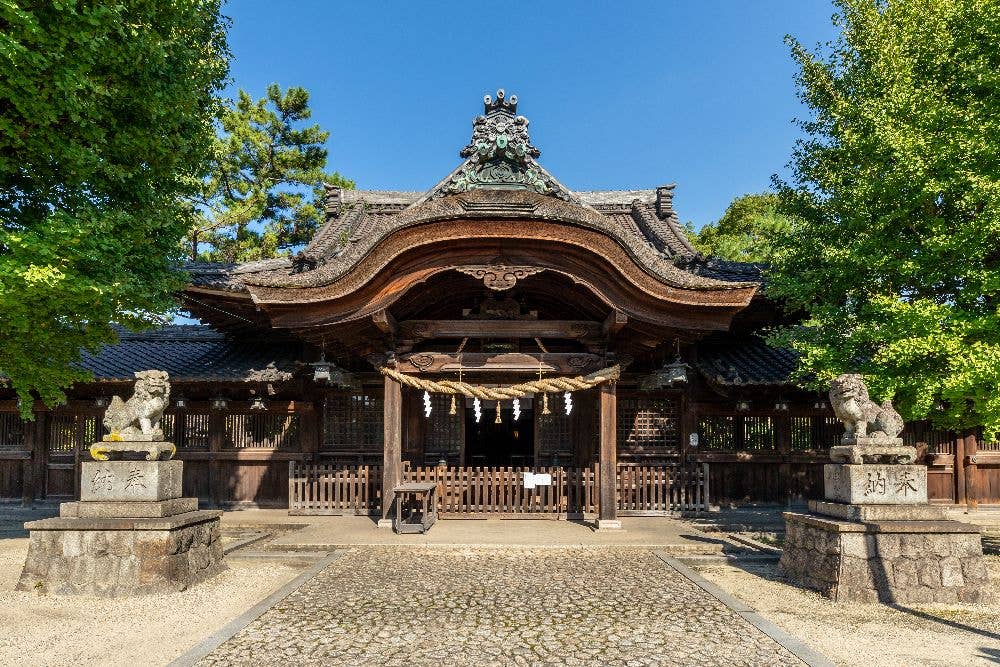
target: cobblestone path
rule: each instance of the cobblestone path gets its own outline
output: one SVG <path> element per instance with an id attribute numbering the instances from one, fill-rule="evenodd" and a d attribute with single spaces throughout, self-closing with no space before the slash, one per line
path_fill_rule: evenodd
<path id="1" fill-rule="evenodd" d="M 640 549 L 494 549 L 366 547 L 351 550 L 205 658 L 200 665 L 256 664 L 421 665 L 545 664 L 572 665 L 800 665 L 793 655 L 647 551 Z"/>

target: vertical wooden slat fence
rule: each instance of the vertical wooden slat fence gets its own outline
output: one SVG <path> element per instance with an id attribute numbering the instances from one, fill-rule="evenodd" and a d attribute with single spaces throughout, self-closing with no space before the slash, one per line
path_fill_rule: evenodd
<path id="1" fill-rule="evenodd" d="M 380 506 L 381 468 L 372 466 L 346 466 L 327 464 L 306 465 L 295 461 L 289 461 L 289 515 L 325 514 L 338 515 L 362 515 L 377 514 Z"/>
<path id="2" fill-rule="evenodd" d="M 557 519 L 595 514 L 598 510 L 599 475 L 597 466 L 584 468 L 542 467 L 537 468 L 428 466 L 405 468 L 402 481 L 438 483 L 438 512 L 447 517 L 546 518 Z M 332 464 L 303 464 L 291 460 L 289 464 L 289 514 L 377 514 L 381 503 L 381 469 L 374 466 L 347 466 Z M 673 465 L 649 466 L 621 465 L 617 470 L 618 513 L 625 516 L 652 516 L 684 511 L 700 511 L 708 508 L 708 464 L 687 466 Z M 551 475 L 551 484 L 524 488 L 525 473 Z"/>
<path id="3" fill-rule="evenodd" d="M 618 493 L 618 513 L 623 516 L 653 516 L 682 511 L 705 511 L 709 508 L 708 489 L 708 463 L 690 465 L 645 466 L 639 465 L 619 465 L 617 485 Z"/>

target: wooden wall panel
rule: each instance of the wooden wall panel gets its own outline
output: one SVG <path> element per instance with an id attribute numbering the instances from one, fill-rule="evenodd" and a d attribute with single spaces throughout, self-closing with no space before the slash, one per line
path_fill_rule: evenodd
<path id="1" fill-rule="evenodd" d="M 245 503 L 254 504 L 260 507 L 285 508 L 288 503 L 288 461 L 243 461 L 227 460 L 219 462 L 219 487 L 220 504 Z"/>
<path id="2" fill-rule="evenodd" d="M 201 460 L 184 460 L 183 483 L 183 488 L 182 492 L 185 497 L 198 497 L 200 504 L 208 504 L 211 500 L 211 493 L 209 467 L 209 462 Z"/>
<path id="3" fill-rule="evenodd" d="M 22 468 L 23 464 L 21 460 L 0 460 L 0 499 L 8 500 L 11 499 L 21 499 L 23 490 L 22 481 Z"/>
<path id="4" fill-rule="evenodd" d="M 1000 504 L 1000 464 L 984 465 L 981 464 L 977 466 L 975 473 L 974 486 L 979 505 L 993 505 Z"/>

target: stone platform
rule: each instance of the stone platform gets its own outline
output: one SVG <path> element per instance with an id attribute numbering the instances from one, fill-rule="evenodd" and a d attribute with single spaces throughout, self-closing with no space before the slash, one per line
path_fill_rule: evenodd
<path id="1" fill-rule="evenodd" d="M 945 519 L 941 509 L 931 506 L 869 505 L 863 506 L 814 501 L 810 509 L 824 514 L 785 513 L 786 537 L 781 559 L 782 570 L 796 583 L 816 590 L 837 601 L 902 603 L 959 602 L 981 602 L 992 594 L 983 556 L 979 528 L 972 525 Z"/>
<path id="2" fill-rule="evenodd" d="M 181 498 L 183 462 L 169 460 L 111 460 L 82 463 L 81 501 L 61 504 L 59 517 L 25 523 L 30 535 L 28 554 L 18 585 L 18 590 L 37 590 L 57 594 L 84 594 L 114 596 L 127 596 L 180 591 L 224 569 L 220 522 L 222 511 L 199 511 L 197 498 Z"/>
<path id="3" fill-rule="evenodd" d="M 39 590 L 54 594 L 83 594 L 113 596 L 138 595 L 179 591 L 224 570 L 220 523 L 221 510 L 186 512 L 163 518 L 84 518 L 64 516 L 25 523 L 31 537 L 27 556 L 17 590 Z"/>

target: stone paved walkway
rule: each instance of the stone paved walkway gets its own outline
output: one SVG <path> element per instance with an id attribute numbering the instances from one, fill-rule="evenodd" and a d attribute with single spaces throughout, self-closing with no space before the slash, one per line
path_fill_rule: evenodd
<path id="1" fill-rule="evenodd" d="M 265 664 L 423 665 L 544 664 L 656 665 L 797 665 L 802 664 L 785 649 L 646 550 L 621 548 L 556 549 L 363 547 L 348 552 L 209 655 L 200 665 Z"/>

